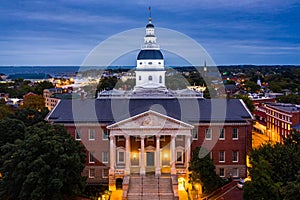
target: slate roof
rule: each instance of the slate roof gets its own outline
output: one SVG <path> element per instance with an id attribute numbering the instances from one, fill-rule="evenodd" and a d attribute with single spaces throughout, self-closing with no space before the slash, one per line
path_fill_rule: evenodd
<path id="1" fill-rule="evenodd" d="M 252 119 L 252 116 L 245 107 L 243 103 L 238 99 L 213 99 L 191 98 L 131 98 L 133 99 L 127 98 L 106 98 L 102 99 L 87 99 L 83 100 L 77 99 L 72 100 L 62 99 L 54 109 L 49 114 L 46 119 L 58 123 L 72 123 L 76 122 L 89 123 L 102 123 L 111 124 L 128 118 L 150 110 L 152 110 L 184 122 L 190 123 L 207 122 L 231 122 L 246 122 L 246 120 Z"/>

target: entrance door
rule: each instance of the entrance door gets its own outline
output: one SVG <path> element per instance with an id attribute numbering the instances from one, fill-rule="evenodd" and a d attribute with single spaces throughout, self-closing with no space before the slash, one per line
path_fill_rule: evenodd
<path id="1" fill-rule="evenodd" d="M 154 152 L 146 152 L 146 156 L 147 154 L 146 159 L 147 157 L 146 161 L 146 165 L 149 167 L 153 167 L 154 165 Z"/>

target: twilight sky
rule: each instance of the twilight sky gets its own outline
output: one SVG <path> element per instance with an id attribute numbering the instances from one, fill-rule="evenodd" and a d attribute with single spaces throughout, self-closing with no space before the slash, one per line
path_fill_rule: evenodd
<path id="1" fill-rule="evenodd" d="M 151 5 L 153 21 L 156 27 L 166 28 L 181 32 L 195 40 L 205 48 L 217 65 L 244 64 L 295 64 L 300 65 L 300 0 L 151 0 L 50 0 L 16 0 L 10 1 L 2 0 L 0 5 L 0 66 L 13 65 L 81 65 L 85 58 L 93 48 L 106 39 L 116 34 L 130 29 L 144 27 L 147 23 L 148 14 L 147 7 Z M 124 65 L 129 64 L 125 61 Z"/>

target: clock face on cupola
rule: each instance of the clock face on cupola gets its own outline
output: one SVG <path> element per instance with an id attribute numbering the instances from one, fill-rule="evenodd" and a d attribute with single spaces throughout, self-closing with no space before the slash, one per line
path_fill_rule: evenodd
<path id="1" fill-rule="evenodd" d="M 166 89 L 165 82 L 165 77 L 164 58 L 162 53 L 160 50 L 160 46 L 156 43 L 156 39 L 154 28 L 151 17 L 149 17 L 149 21 L 146 27 L 146 34 L 144 38 L 144 43 L 137 57 L 136 78 L 136 83 L 135 90 L 148 89 Z"/>

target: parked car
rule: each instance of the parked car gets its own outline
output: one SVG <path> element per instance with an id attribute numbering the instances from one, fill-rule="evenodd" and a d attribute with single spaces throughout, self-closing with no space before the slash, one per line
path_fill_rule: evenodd
<path id="1" fill-rule="evenodd" d="M 248 178 L 244 178 L 246 179 L 240 179 L 238 183 L 237 184 L 237 188 L 242 189 L 243 189 L 244 183 L 248 181 L 250 181 L 250 179 Z"/>

